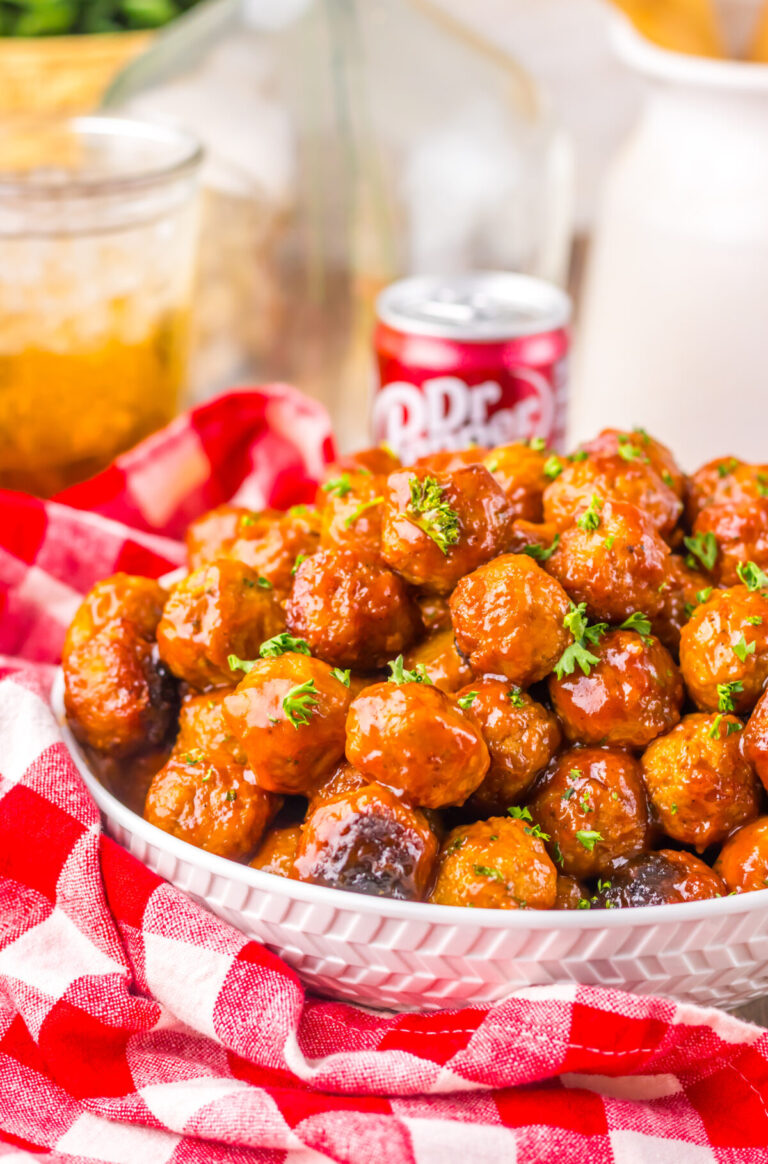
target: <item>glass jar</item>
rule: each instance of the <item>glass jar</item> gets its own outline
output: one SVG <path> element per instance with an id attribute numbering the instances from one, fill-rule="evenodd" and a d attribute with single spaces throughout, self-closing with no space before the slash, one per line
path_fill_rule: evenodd
<path id="1" fill-rule="evenodd" d="M 202 152 L 191 134 L 161 124 L 111 117 L 85 117 L 40 124 L 9 123 L 0 130 L 0 486 L 49 496 L 103 468 L 116 456 L 174 416 L 185 380 L 192 279 L 194 274 L 197 174 Z"/>

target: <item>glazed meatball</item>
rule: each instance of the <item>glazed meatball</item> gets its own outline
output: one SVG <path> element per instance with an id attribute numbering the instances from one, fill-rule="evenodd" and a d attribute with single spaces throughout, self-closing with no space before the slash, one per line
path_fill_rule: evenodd
<path id="1" fill-rule="evenodd" d="M 79 636 L 71 634 L 63 658 L 66 716 L 73 733 L 82 744 L 114 758 L 131 756 L 162 745 L 171 730 L 178 705 L 176 684 L 157 656 L 157 647 L 140 634 L 135 623 L 119 618 L 106 623 L 75 647 L 68 645 Z"/>
<path id="2" fill-rule="evenodd" d="M 261 787 L 272 792 L 310 795 L 327 777 L 344 754 L 345 722 L 350 702 L 350 691 L 342 675 L 320 660 L 301 654 L 290 652 L 279 656 L 259 660 L 234 691 L 223 699 L 224 717 L 240 743 Z"/>
<path id="3" fill-rule="evenodd" d="M 526 553 L 537 561 L 545 562 L 560 542 L 560 531 L 551 524 L 535 523 L 520 519 L 513 523 L 507 542 L 506 552 L 517 554 Z"/>
<path id="4" fill-rule="evenodd" d="M 166 604 L 157 632 L 159 654 L 172 672 L 198 690 L 232 685 L 240 675 L 229 666 L 228 659 L 231 654 L 247 659 L 257 656 L 260 644 L 286 628 L 284 617 L 271 589 L 262 587 L 256 574 L 244 564 L 233 560 L 221 559 L 191 573 L 174 587 Z"/>
<path id="5" fill-rule="evenodd" d="M 343 472 L 348 470 L 359 471 L 366 471 L 375 476 L 386 476 L 398 470 L 401 466 L 401 461 L 394 451 L 388 446 L 382 444 L 364 449 L 345 455 L 326 467 L 325 480 L 336 478 Z"/>
<path id="6" fill-rule="evenodd" d="M 304 505 L 299 505 L 275 517 L 272 511 L 241 521 L 238 536 L 227 551 L 227 556 L 244 563 L 252 568 L 256 574 L 270 582 L 280 600 L 284 599 L 290 591 L 297 564 L 313 554 L 318 549 L 320 534 L 320 516 L 317 510 Z"/>
<path id="7" fill-rule="evenodd" d="M 483 782 L 470 798 L 467 806 L 480 817 L 505 812 L 510 805 L 516 804 L 531 786 L 535 778 L 547 765 L 560 744 L 561 733 L 554 715 L 518 688 L 501 679 L 486 676 L 470 683 L 456 694 L 457 701 L 480 730 L 491 757 L 490 767 Z"/>
<path id="8" fill-rule="evenodd" d="M 461 577 L 504 550 L 511 522 L 510 510 L 503 492 L 488 471 L 482 465 L 468 465 L 453 472 L 432 474 L 425 470 L 397 472 L 388 478 L 382 520 L 382 553 L 388 564 L 408 581 L 435 593 L 449 593 Z"/>
<path id="9" fill-rule="evenodd" d="M 724 590 L 715 590 L 709 599 L 696 608 L 681 634 L 680 665 L 684 682 L 691 697 L 699 708 L 705 711 L 732 710 L 739 714 L 748 713 L 757 701 L 768 677 L 768 597 L 760 590 L 751 591 L 743 584 Z"/>
<path id="10" fill-rule="evenodd" d="M 689 479 L 686 502 L 686 519 L 692 527 L 701 511 L 711 505 L 736 505 L 742 502 L 768 496 L 768 465 L 756 465 L 743 462 L 732 456 L 714 459 L 703 466 Z"/>
<path id="11" fill-rule="evenodd" d="M 551 451 L 528 442 L 517 442 L 495 448 L 485 457 L 483 464 L 492 474 L 506 495 L 513 518 L 534 522 L 541 522 L 543 517 L 543 493 L 552 478 L 557 476 L 562 469 L 562 462 Z"/>
<path id="12" fill-rule="evenodd" d="M 690 618 L 697 605 L 706 600 L 711 594 L 713 586 L 711 579 L 690 567 L 676 554 L 671 554 L 667 561 L 666 577 L 661 590 L 662 605 L 658 614 L 654 617 L 652 625 L 653 632 L 676 658 L 679 656 L 680 638 L 682 628 Z"/>
<path id="13" fill-rule="evenodd" d="M 180 755 L 174 754 L 163 768 L 154 776 L 147 795 L 144 816 L 149 822 L 178 838 L 214 854 L 236 860 L 247 858 L 254 851 L 271 819 L 280 806 L 280 799 L 263 790 L 257 783 L 252 771 L 239 765 L 220 766 L 209 763 L 189 763 Z"/>
<path id="14" fill-rule="evenodd" d="M 438 842 L 423 813 L 410 807 L 388 788 L 373 783 L 339 796 L 316 809 L 305 823 L 295 862 L 296 874 L 300 880 L 354 892 L 406 900 L 420 900 L 425 896 L 430 886 L 438 851 Z"/>
<path id="15" fill-rule="evenodd" d="M 649 821 L 647 801 L 639 764 L 631 755 L 618 749 L 575 748 L 564 752 L 552 762 L 535 787 L 529 802 L 530 814 L 548 837 L 550 852 L 554 854 L 560 872 L 579 878 L 588 878 L 603 874 L 616 859 L 634 856 L 646 847 L 649 837 Z"/>
<path id="16" fill-rule="evenodd" d="M 223 715 L 223 701 L 233 691 L 232 687 L 201 695 L 187 695 L 182 702 L 179 717 L 179 731 L 174 750 L 190 764 L 206 760 L 222 766 L 237 764 L 244 766 L 247 762 L 244 750 Z"/>
<path id="17" fill-rule="evenodd" d="M 559 544 L 547 563 L 547 569 L 563 586 L 575 603 L 585 603 L 590 619 L 621 622 L 637 611 L 652 618 L 661 611 L 669 550 L 646 515 L 632 505 L 616 501 L 602 501 L 595 495 L 586 508 L 581 502 L 574 525 L 562 531 Z"/>
<path id="18" fill-rule="evenodd" d="M 642 768 L 649 797 L 656 817 L 667 835 L 702 852 L 711 844 L 721 841 L 735 828 L 757 816 L 759 803 L 758 783 L 750 766 L 741 756 L 739 741 L 741 722 L 731 715 L 687 715 L 671 732 L 651 743 L 642 758 Z"/>
<path id="19" fill-rule="evenodd" d="M 318 807 L 340 796 L 359 789 L 370 783 L 369 779 L 345 760 L 342 760 L 331 773 L 311 794 L 307 809 L 307 817 L 311 815 Z"/>
<path id="20" fill-rule="evenodd" d="M 441 690 L 451 693 L 472 680 L 473 674 L 468 662 L 457 650 L 452 628 L 431 634 L 417 646 L 411 649 L 405 656 L 404 665 L 407 670 L 415 670 L 422 665 L 431 682 Z"/>
<path id="21" fill-rule="evenodd" d="M 754 708 L 741 738 L 742 753 L 747 762 L 752 765 L 764 787 L 768 790 L 768 690 L 761 696 Z"/>
<path id="22" fill-rule="evenodd" d="M 617 456 L 630 462 L 637 461 L 644 464 L 650 464 L 666 486 L 674 491 L 679 498 L 684 500 L 687 492 L 687 478 L 676 462 L 671 450 L 662 443 L 648 434 L 644 429 L 638 428 L 630 431 L 607 428 L 599 433 L 597 437 L 581 446 L 584 451 L 593 456 Z"/>
<path id="23" fill-rule="evenodd" d="M 368 687 L 352 702 L 347 720 L 346 756 L 348 760 L 371 780 L 401 791 L 417 806 L 432 808 L 462 804 L 481 783 L 489 767 L 489 755 L 478 729 L 450 697 L 431 684 L 412 682 L 398 683 L 387 681 Z"/>
<path id="24" fill-rule="evenodd" d="M 594 455 L 571 461 L 557 478 L 546 487 L 543 500 L 544 520 L 564 529 L 570 525 L 576 512 L 589 505 L 593 494 L 604 500 L 631 504 L 641 510 L 647 523 L 665 537 L 671 535 L 682 513 L 682 502 L 672 486 L 666 485 L 653 467 L 642 455 L 638 458 L 628 461 L 618 455 Z"/>
<path id="25" fill-rule="evenodd" d="M 723 879 L 727 892 L 743 893 L 765 889 L 768 885 L 768 817 L 763 816 L 737 829 L 726 841 L 715 863 L 714 870 Z"/>
<path id="26" fill-rule="evenodd" d="M 65 659 L 74 650 L 80 647 L 109 622 L 121 620 L 132 625 L 140 636 L 148 641 L 154 641 L 158 624 L 168 595 L 156 580 L 139 576 L 119 573 L 97 583 L 85 597 L 79 607 L 65 637 L 63 655 Z"/>
<path id="27" fill-rule="evenodd" d="M 187 530 L 186 537 L 187 554 L 190 570 L 196 570 L 201 566 L 226 555 L 243 529 L 262 523 L 262 527 L 279 520 L 280 515 L 278 511 L 272 510 L 259 514 L 242 507 L 228 504 L 223 504 L 204 514 L 191 523 Z"/>
<path id="28" fill-rule="evenodd" d="M 558 875 L 556 883 L 557 889 L 554 909 L 574 910 L 586 908 L 582 903 L 588 900 L 587 892 L 582 884 L 575 878 L 563 875 Z"/>
<path id="29" fill-rule="evenodd" d="M 299 566 L 286 607 L 286 617 L 291 631 L 308 642 L 316 655 L 337 667 L 373 671 L 407 648 L 419 633 L 421 626 L 418 609 L 403 580 L 374 557 L 351 551 L 321 550 Z"/>
<path id="30" fill-rule="evenodd" d="M 697 518 L 693 528 L 694 538 L 713 539 L 710 544 L 715 555 L 712 574 L 719 584 L 725 586 L 735 585 L 740 581 L 739 570 L 750 560 L 763 568 L 768 566 L 768 500 L 759 498 L 735 504 L 710 506 L 704 509 Z"/>
<path id="31" fill-rule="evenodd" d="M 321 521 L 320 548 L 340 549 L 351 549 L 367 555 L 378 555 L 381 547 L 381 521 L 386 479 L 364 472 L 348 471 L 326 482 L 318 492 L 318 502 Z"/>
<path id="32" fill-rule="evenodd" d="M 451 473 L 470 465 L 483 463 L 487 450 L 478 446 L 472 446 L 467 448 L 458 450 L 445 450 L 425 455 L 416 459 L 413 464 L 412 468 L 432 473 Z"/>
<path id="33" fill-rule="evenodd" d="M 508 817 L 499 817 L 456 828 L 449 833 L 442 847 L 435 886 L 430 899 L 434 904 L 496 909 L 550 909 L 555 905 L 557 873 L 541 841 L 530 826 Z"/>
<path id="34" fill-rule="evenodd" d="M 621 629 L 608 631 L 590 650 L 598 660 L 587 675 L 578 669 L 563 678 L 549 677 L 549 690 L 553 705 L 568 739 L 575 742 L 641 749 L 659 735 L 668 731 L 679 721 L 684 694 L 680 673 L 669 653 L 656 638 Z"/>
<path id="35" fill-rule="evenodd" d="M 268 831 L 250 863 L 251 867 L 278 876 L 296 879 L 295 860 L 302 833 L 302 827 L 299 823 L 274 828 Z"/>
<path id="36" fill-rule="evenodd" d="M 571 608 L 570 600 L 560 584 L 527 555 L 502 555 L 462 579 L 451 596 L 450 603 L 457 647 L 467 657 L 475 673 L 489 672 L 505 676 L 514 684 L 525 687 L 543 678 L 553 669 L 563 652 L 574 640 L 562 623 Z"/>
<path id="37" fill-rule="evenodd" d="M 724 883 L 718 875 L 700 859 L 686 852 L 666 849 L 655 852 L 645 852 L 630 859 L 611 872 L 609 877 L 600 884 L 595 904 L 605 908 L 628 908 L 703 900 L 724 896 L 726 891 Z"/>

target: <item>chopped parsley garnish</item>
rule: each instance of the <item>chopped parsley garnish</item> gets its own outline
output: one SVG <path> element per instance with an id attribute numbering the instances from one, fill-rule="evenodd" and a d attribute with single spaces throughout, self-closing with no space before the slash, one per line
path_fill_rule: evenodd
<path id="1" fill-rule="evenodd" d="M 637 611 L 630 615 L 621 625 L 620 629 L 629 630 L 633 631 L 640 635 L 647 644 L 650 640 L 651 630 L 651 623 L 647 616 L 641 612 Z"/>
<path id="2" fill-rule="evenodd" d="M 485 466 L 489 472 L 494 473 L 498 470 L 500 462 L 498 457 L 493 457 L 485 462 Z"/>
<path id="3" fill-rule="evenodd" d="M 671 488 L 674 486 L 674 480 L 671 473 L 667 469 L 663 469 L 661 473 L 661 477 L 664 484 Z"/>
<path id="4" fill-rule="evenodd" d="M 717 467 L 717 473 L 719 478 L 722 479 L 731 474 L 734 470 L 738 468 L 739 463 L 737 459 L 732 457 L 720 463 Z"/>
<path id="5" fill-rule="evenodd" d="M 545 450 L 547 446 L 545 438 L 541 437 L 533 437 L 527 443 L 532 450 L 540 452 Z"/>
<path id="6" fill-rule="evenodd" d="M 757 490 L 760 497 L 764 498 L 768 497 L 768 476 L 763 473 L 757 473 Z"/>
<path id="7" fill-rule="evenodd" d="M 306 560 L 308 555 L 304 553 L 299 553 L 296 558 L 293 566 L 291 570 L 291 576 L 295 576 L 302 563 Z"/>
<path id="8" fill-rule="evenodd" d="M 748 625 L 758 626 L 763 624 L 763 620 L 761 616 L 757 615 L 749 616 L 746 620 Z"/>
<path id="9" fill-rule="evenodd" d="M 603 500 L 597 495 L 593 493 L 589 506 L 581 515 L 577 520 L 576 523 L 581 529 L 588 532 L 596 530 L 600 524 L 600 511 L 603 507 Z"/>
<path id="10" fill-rule="evenodd" d="M 463 710 L 466 710 L 470 708 L 477 697 L 477 691 L 471 691 L 458 698 L 457 702 L 459 707 Z"/>
<path id="11" fill-rule="evenodd" d="M 545 476 L 551 480 L 555 480 L 564 470 L 564 466 L 560 457 L 553 453 L 544 464 L 543 469 Z"/>
<path id="12" fill-rule="evenodd" d="M 697 592 L 696 597 L 697 604 L 702 604 L 708 601 L 711 596 L 714 588 L 710 586 Z"/>
<path id="13" fill-rule="evenodd" d="M 634 444 L 632 442 L 631 438 L 625 434 L 621 434 L 618 438 L 618 455 L 627 462 L 640 461 L 647 463 L 648 459 L 645 453 Z"/>
<path id="14" fill-rule="evenodd" d="M 578 450 L 571 454 L 568 459 L 573 463 L 577 463 L 582 462 L 586 460 L 588 456 L 587 450 Z"/>
<path id="15" fill-rule="evenodd" d="M 684 537 L 684 545 L 690 552 L 685 562 L 693 569 L 697 568 L 697 559 L 708 571 L 714 567 L 718 553 L 718 545 L 714 534 L 710 531 L 704 534 L 699 533 L 694 536 Z"/>
<path id="16" fill-rule="evenodd" d="M 747 644 L 743 631 L 736 643 L 732 644 L 732 648 L 733 652 L 740 661 L 740 662 L 745 663 L 748 656 L 754 654 L 756 650 L 756 644 L 754 641 Z"/>
<path id="17" fill-rule="evenodd" d="M 737 564 L 737 574 L 741 581 L 750 591 L 754 591 L 768 587 L 768 576 L 755 562 L 750 561 Z"/>
<path id="18" fill-rule="evenodd" d="M 351 671 L 348 669 L 344 670 L 339 668 L 333 668 L 331 672 L 332 677 L 336 679 L 346 687 L 349 688 L 351 680 Z"/>
<path id="19" fill-rule="evenodd" d="M 237 799 L 237 795 L 236 791 L 232 790 L 228 790 L 226 793 L 226 801 L 234 801 Z"/>
<path id="20" fill-rule="evenodd" d="M 189 752 L 182 754 L 182 759 L 188 764 L 195 765 L 201 762 L 204 758 L 204 754 L 201 749 L 197 748 Z"/>
<path id="21" fill-rule="evenodd" d="M 609 535 L 603 540 L 603 544 L 606 549 L 611 550 L 615 542 L 615 535 Z"/>
<path id="22" fill-rule="evenodd" d="M 354 509 L 352 513 L 348 515 L 344 522 L 344 525 L 348 530 L 365 512 L 384 503 L 384 496 L 378 496 L 369 500 L 362 502 Z"/>
<path id="23" fill-rule="evenodd" d="M 388 678 L 388 682 L 393 682 L 399 685 L 406 683 L 415 683 L 432 684 L 432 681 L 427 672 L 425 665 L 421 663 L 417 664 L 414 670 L 405 670 L 403 656 L 399 655 L 396 659 L 388 663 L 391 674 Z"/>
<path id="24" fill-rule="evenodd" d="M 446 855 L 451 855 L 459 850 L 464 844 L 467 838 L 463 835 L 455 838 L 447 847 L 445 851 Z"/>
<path id="25" fill-rule="evenodd" d="M 596 842 L 603 841 L 602 835 L 599 831 L 591 830 L 580 830 L 575 833 L 576 838 L 582 846 L 590 852 L 594 850 Z"/>
<path id="26" fill-rule="evenodd" d="M 708 734 L 711 739 L 720 739 L 720 730 L 721 724 L 724 718 L 723 714 L 716 715 Z M 739 722 L 728 721 L 726 724 L 726 738 L 732 734 L 740 732 L 743 728 L 743 724 Z"/>
<path id="27" fill-rule="evenodd" d="M 302 654 L 307 656 L 312 653 L 308 643 L 303 639 L 294 637 L 287 632 L 283 632 L 261 643 L 259 650 L 260 658 L 267 658 L 278 657 L 289 652 Z"/>
<path id="28" fill-rule="evenodd" d="M 670 812 L 672 815 L 676 815 L 678 811 L 678 807 L 677 804 L 673 803 L 670 807 Z"/>
<path id="29" fill-rule="evenodd" d="M 585 898 L 580 898 L 577 905 L 577 909 L 582 910 L 586 909 L 587 910 L 591 909 L 591 903 L 589 899 Z"/>
<path id="30" fill-rule="evenodd" d="M 551 839 L 549 834 L 543 832 L 538 824 L 534 824 L 531 826 L 526 826 L 524 830 L 526 834 L 547 842 Z"/>
<path id="31" fill-rule="evenodd" d="M 337 478 L 327 481 L 322 487 L 323 492 L 342 498 L 352 491 L 352 485 L 349 473 L 347 471 Z"/>
<path id="32" fill-rule="evenodd" d="M 269 590 L 273 589 L 273 585 L 271 581 L 265 577 L 260 575 L 257 579 L 257 584 L 260 588 Z"/>
<path id="33" fill-rule="evenodd" d="M 233 671 L 241 670 L 247 674 L 257 665 L 258 660 L 244 660 L 240 658 L 235 654 L 229 654 L 227 660 L 228 666 Z"/>
<path id="34" fill-rule="evenodd" d="M 508 698 L 512 705 L 518 708 L 525 707 L 525 699 L 522 690 L 517 686 L 511 688 L 508 694 Z"/>
<path id="35" fill-rule="evenodd" d="M 557 864 L 561 866 L 564 864 L 564 860 L 562 852 L 558 842 L 556 841 L 553 845 L 553 853 L 554 859 Z"/>
<path id="36" fill-rule="evenodd" d="M 560 534 L 556 533 L 550 546 L 546 548 L 537 544 L 532 544 L 523 548 L 523 553 L 529 556 L 540 563 L 548 561 L 558 547 L 560 540 Z"/>
<path id="37" fill-rule="evenodd" d="M 502 873 L 497 869 L 482 865 L 477 864 L 473 867 L 476 875 L 479 876 L 487 877 L 500 882 L 505 882 L 505 879 Z"/>
<path id="38" fill-rule="evenodd" d="M 432 539 L 444 555 L 448 555 L 449 547 L 457 543 L 460 535 L 459 518 L 457 512 L 446 502 L 444 491 L 435 478 L 428 476 L 421 480 L 414 476 L 410 479 L 410 501 L 405 511 L 405 516 Z"/>
<path id="39" fill-rule="evenodd" d="M 598 665 L 599 659 L 589 649 L 588 645 L 596 645 L 608 628 L 607 624 L 599 623 L 589 626 L 586 616 L 586 604 L 582 603 L 577 606 L 571 602 L 570 609 L 563 621 L 563 627 L 574 636 L 574 643 L 567 647 L 554 669 L 555 674 L 558 679 L 571 674 L 578 665 L 584 674 L 589 676 L 592 666 Z"/>
<path id="40" fill-rule="evenodd" d="M 741 681 L 735 681 L 717 685 L 718 711 L 728 713 L 735 711 L 735 707 L 733 699 L 734 695 L 743 692 L 744 686 Z"/>
<path id="41" fill-rule="evenodd" d="M 300 725 L 309 724 L 315 705 L 319 702 L 316 691 L 314 678 L 290 689 L 282 701 L 282 705 L 287 717 L 297 730 Z"/>
<path id="42" fill-rule="evenodd" d="M 528 807 L 512 806 L 507 809 L 509 815 L 515 819 L 532 822 L 532 816 Z"/>
<path id="43" fill-rule="evenodd" d="M 241 517 L 239 522 L 240 526 L 245 527 L 249 527 L 256 524 L 257 518 L 257 514 L 246 514 Z"/>

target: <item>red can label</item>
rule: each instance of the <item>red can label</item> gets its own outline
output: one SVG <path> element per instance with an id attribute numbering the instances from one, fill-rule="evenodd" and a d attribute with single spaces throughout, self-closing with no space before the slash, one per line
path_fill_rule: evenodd
<path id="1" fill-rule="evenodd" d="M 564 328 L 503 342 L 477 343 L 402 333 L 380 322 L 375 333 L 379 383 L 374 397 L 372 423 L 374 442 L 389 444 L 405 462 L 442 449 L 461 449 L 475 444 L 493 446 L 543 436 L 551 447 L 560 447 L 565 436 L 568 334 Z"/>

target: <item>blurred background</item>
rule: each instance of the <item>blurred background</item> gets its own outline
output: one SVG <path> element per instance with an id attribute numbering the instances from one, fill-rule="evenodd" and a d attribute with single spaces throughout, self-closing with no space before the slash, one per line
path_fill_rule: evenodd
<path id="1" fill-rule="evenodd" d="M 0 485 L 52 494 L 89 475 L 184 407 L 238 382 L 288 379 L 327 404 L 343 447 L 365 443 L 369 430 L 375 300 L 381 289 L 402 276 L 490 269 L 526 273 L 567 288 L 576 302 L 568 426 L 574 438 L 610 423 L 642 423 L 673 444 L 688 467 L 722 449 L 762 459 L 760 431 L 733 401 L 761 415 L 767 335 L 763 312 L 768 292 L 768 25 L 758 0 L 527 0 L 140 0 L 0 0 Z"/>

